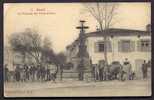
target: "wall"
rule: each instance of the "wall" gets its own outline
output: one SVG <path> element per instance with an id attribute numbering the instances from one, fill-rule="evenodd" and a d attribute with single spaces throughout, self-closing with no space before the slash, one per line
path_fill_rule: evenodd
<path id="1" fill-rule="evenodd" d="M 136 66 L 135 61 L 139 59 L 150 60 L 151 60 L 151 52 L 140 52 L 136 51 L 137 47 L 137 41 L 140 39 L 151 39 L 151 37 L 149 36 L 142 36 L 139 38 L 136 36 L 114 36 L 113 38 L 109 37 L 110 42 L 111 40 L 112 48 L 112 52 L 108 52 L 107 57 L 108 55 L 108 60 L 109 64 L 113 61 L 120 61 L 121 64 L 123 64 L 123 60 L 124 62 L 125 58 L 129 58 L 128 59 L 131 63 L 134 71 L 135 69 L 136 71 Z M 104 59 L 104 55 L 101 51 L 101 53 L 99 52 L 95 52 L 95 42 L 102 41 L 103 41 L 103 37 L 88 37 L 87 40 L 87 49 L 92 60 L 93 65 L 94 64 L 98 63 L 98 61 Z M 130 40 L 135 41 L 135 50 L 134 52 L 130 52 L 126 53 L 118 52 L 118 41 L 121 39 L 127 40 L 126 39 Z"/>

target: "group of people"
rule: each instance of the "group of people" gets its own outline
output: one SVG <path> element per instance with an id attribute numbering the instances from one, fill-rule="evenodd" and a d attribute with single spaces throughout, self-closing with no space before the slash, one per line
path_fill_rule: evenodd
<path id="1" fill-rule="evenodd" d="M 120 64 L 120 62 L 112 62 L 112 64 L 110 65 L 105 64 L 105 60 L 104 62 L 103 60 L 98 63 L 100 64 L 95 64 L 91 67 L 93 67 L 92 71 L 94 80 L 97 81 L 95 80 L 101 81 L 108 80 L 112 80 L 116 79 L 124 81 L 125 80 L 134 80 L 136 76 L 136 73 L 132 70 L 132 66 L 130 62 L 129 62 L 127 58 L 126 58 L 124 62 L 122 63 L 124 64 Z M 143 79 L 147 78 L 148 68 L 148 66 L 146 62 L 144 60 L 144 63 L 143 63 L 141 68 L 142 72 Z"/>
<path id="2" fill-rule="evenodd" d="M 5 77 L 5 81 L 7 81 L 12 80 L 9 78 L 13 77 L 13 80 L 18 82 L 21 81 L 19 82 L 34 81 L 48 81 L 53 80 L 54 82 L 56 78 L 57 68 L 55 65 L 51 65 L 41 66 L 40 64 L 38 65 L 29 65 L 23 64 L 25 65 L 17 65 L 15 66 L 15 70 L 11 73 L 8 69 L 6 64 L 5 67 L 4 71 Z"/>
<path id="3" fill-rule="evenodd" d="M 108 66 L 105 66 L 105 62 L 103 61 L 101 62 L 100 60 L 99 64 L 96 64 L 92 65 L 92 71 L 93 77 L 95 81 L 98 80 L 102 81 L 103 80 L 108 80 L 109 69 Z"/>
<path id="4" fill-rule="evenodd" d="M 37 65 L 33 64 L 29 65 L 27 64 L 23 64 L 25 65 L 16 65 L 14 71 L 9 71 L 7 65 L 5 65 L 4 70 L 4 80 L 7 81 L 11 80 L 11 78 L 15 81 L 19 82 L 34 81 L 48 81 L 52 80 L 55 82 L 56 77 L 58 70 L 56 65 L 52 64 L 44 65 L 46 64 L 40 65 L 42 64 Z M 114 79 L 123 80 L 132 80 L 135 78 L 135 74 L 137 73 L 133 72 L 131 63 L 129 62 L 127 58 L 125 60 L 122 65 L 118 62 L 112 62 L 112 64 L 111 65 L 107 65 L 105 61 L 103 60 L 98 63 L 100 64 L 96 64 L 92 65 L 92 74 L 95 81 L 116 80 Z M 143 79 L 146 79 L 148 76 L 148 67 L 149 67 L 151 63 L 149 62 L 144 61 L 144 62 L 141 67 Z"/>

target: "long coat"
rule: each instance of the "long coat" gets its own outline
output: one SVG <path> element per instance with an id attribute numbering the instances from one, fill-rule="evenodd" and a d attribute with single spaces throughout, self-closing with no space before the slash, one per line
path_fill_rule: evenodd
<path id="1" fill-rule="evenodd" d="M 124 64 L 123 66 L 123 70 L 126 74 L 128 80 L 129 79 L 132 72 L 132 68 L 131 64 L 127 63 L 129 64 Z"/>

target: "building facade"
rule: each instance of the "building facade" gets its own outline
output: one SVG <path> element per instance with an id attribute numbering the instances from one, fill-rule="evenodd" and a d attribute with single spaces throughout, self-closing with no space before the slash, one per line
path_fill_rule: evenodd
<path id="1" fill-rule="evenodd" d="M 151 33 L 149 29 L 150 25 L 149 25 L 145 28 L 149 30 L 143 31 L 139 30 L 121 29 L 116 29 L 118 28 L 113 29 L 109 29 L 105 31 L 101 32 L 99 31 L 88 33 L 86 33 L 86 42 L 87 50 L 89 54 L 89 58 L 91 59 L 92 64 L 97 64 L 100 62 L 98 61 L 104 60 L 104 36 L 108 37 L 107 38 L 107 54 L 108 64 L 110 64 L 114 61 L 119 61 L 122 65 L 126 58 L 127 58 L 130 63 L 131 63 L 133 71 L 136 73 L 141 73 L 141 67 L 145 59 L 146 62 L 150 61 L 151 63 Z M 79 43 L 77 38 L 71 45 L 67 46 L 67 62 L 71 62 L 76 66 L 74 66 L 76 69 L 77 65 L 77 60 L 76 55 L 78 51 L 78 45 Z M 138 77 L 141 77 L 141 75 L 138 75 Z"/>

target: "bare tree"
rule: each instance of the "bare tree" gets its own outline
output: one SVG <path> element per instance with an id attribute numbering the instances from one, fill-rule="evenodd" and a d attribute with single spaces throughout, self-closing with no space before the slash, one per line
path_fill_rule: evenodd
<path id="1" fill-rule="evenodd" d="M 52 43 L 48 37 L 45 37 L 43 41 L 43 48 L 48 49 L 52 49 Z"/>
<path id="2" fill-rule="evenodd" d="M 52 45 L 50 39 L 46 37 L 45 37 L 43 41 L 42 50 L 42 54 L 41 58 L 44 63 L 52 63 L 53 62 L 52 59 L 53 61 L 54 51 L 52 49 Z"/>
<path id="3" fill-rule="evenodd" d="M 85 6 L 87 11 L 95 18 L 99 25 L 100 29 L 100 31 L 103 33 L 104 32 L 108 33 L 110 31 L 106 31 L 114 24 L 113 21 L 114 17 L 116 14 L 116 12 L 118 5 L 114 3 L 85 3 L 84 6 Z M 104 57 L 106 64 L 108 64 L 107 53 L 107 41 L 108 37 L 104 35 Z"/>
<path id="4" fill-rule="evenodd" d="M 36 63 L 41 63 L 40 59 L 41 57 L 41 51 L 42 41 L 41 37 L 37 32 L 30 29 L 27 29 L 23 32 L 19 33 L 15 33 L 10 36 L 10 43 L 13 50 L 13 51 L 20 52 L 24 57 L 23 59 L 25 60 L 26 53 L 27 54 L 29 55 L 35 59 Z M 24 60 L 23 63 L 25 63 Z"/>

